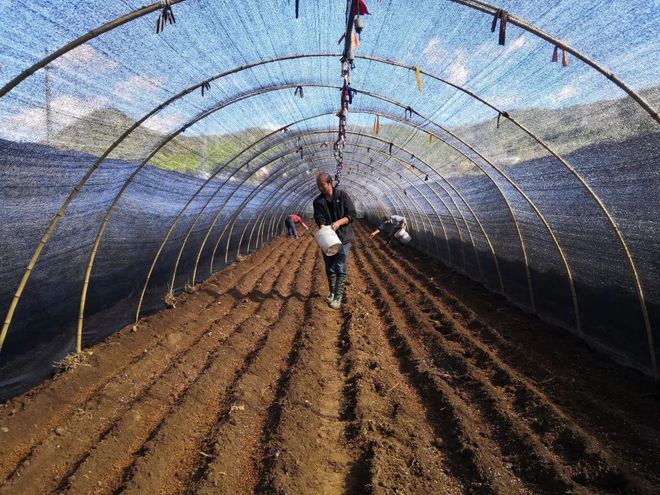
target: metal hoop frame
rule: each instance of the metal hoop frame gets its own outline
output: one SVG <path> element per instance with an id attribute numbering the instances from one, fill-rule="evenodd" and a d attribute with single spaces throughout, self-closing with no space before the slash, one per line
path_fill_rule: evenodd
<path id="1" fill-rule="evenodd" d="M 600 198 L 575 169 L 556 153 L 543 141 L 513 119 L 509 119 L 530 136 L 562 163 L 571 174 L 577 179 L 604 214 L 623 250 L 634 284 L 644 321 L 650 353 L 651 367 L 657 380 L 658 374 L 651 326 L 640 278 L 630 251 L 616 222 Z M 161 6 L 159 2 L 132 12 L 91 31 L 49 55 L 22 73 L 0 89 L 0 97 L 5 95 L 22 81 L 41 68 L 77 46 L 117 27 L 156 10 Z M 42 250 L 71 201 L 96 168 L 92 167 L 71 193 L 51 222 L 30 261 L 11 304 L 0 335 L 0 349 L 2 348 L 14 311 L 31 273 Z M 560 46 L 605 76 L 634 99 L 656 122 L 660 123 L 658 113 L 634 91 L 613 75 L 582 54 L 523 20 L 509 16 L 510 22 L 552 43 Z M 455 3 L 490 14 L 497 10 L 490 5 L 470 0 L 449 0 Z M 173 101 L 189 93 L 206 82 L 205 81 L 188 89 L 154 109 L 148 116 L 152 116 Z M 374 57 L 361 57 L 405 68 L 404 64 L 399 64 Z M 282 58 L 278 60 L 319 56 L 331 56 L 329 53 L 315 55 L 298 55 Z M 452 85 L 494 109 L 496 108 L 475 95 L 456 86 Z M 579 315 L 573 284 L 571 279 L 571 288 L 576 315 Z M 145 120 L 146 118 L 125 133 L 117 142 L 118 144 Z M 248 68 L 273 62 L 273 60 L 252 64 Z M 562 254 L 562 261 L 570 273 L 566 259 Z M 549 228 L 554 243 L 558 244 L 555 236 Z M 231 74 L 246 69 L 232 69 Z M 577 316 L 577 327 L 580 332 L 579 316 Z M 173 5 L 184 0 L 172 0 Z M 524 196 L 527 202 L 527 196 L 521 191 L 517 191 Z M 439 78 L 432 76 L 437 80 L 447 83 Z M 98 161 L 97 167 L 105 157 Z"/>

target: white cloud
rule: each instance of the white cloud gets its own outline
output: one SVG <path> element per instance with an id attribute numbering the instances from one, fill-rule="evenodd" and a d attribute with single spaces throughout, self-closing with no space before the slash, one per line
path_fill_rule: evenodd
<path id="1" fill-rule="evenodd" d="M 157 114 L 151 117 L 143 123 L 144 127 L 159 133 L 167 133 L 173 131 L 181 126 L 184 122 L 184 118 L 179 112 L 168 116 L 164 116 Z"/>
<path id="2" fill-rule="evenodd" d="M 51 121 L 52 131 L 56 133 L 77 120 L 101 108 L 107 106 L 108 102 L 105 98 L 99 97 L 84 99 L 68 95 L 64 95 L 53 99 L 51 103 Z M 32 107 L 5 118 L 1 130 L 3 137 L 16 140 L 37 141 L 44 140 L 46 133 L 46 109 Z"/>
<path id="3" fill-rule="evenodd" d="M 477 57 L 489 52 L 493 47 L 493 43 L 489 41 L 478 44 L 472 52 L 473 56 Z"/>
<path id="4" fill-rule="evenodd" d="M 579 92 L 578 88 L 572 85 L 568 85 L 563 87 L 558 93 L 554 94 L 549 97 L 552 104 L 556 105 L 561 103 L 570 98 L 578 94 Z"/>
<path id="5" fill-rule="evenodd" d="M 520 98 L 520 94 L 515 91 L 509 91 L 504 94 L 500 94 L 487 99 L 491 104 L 501 109 L 507 108 L 517 104 Z"/>
<path id="6" fill-rule="evenodd" d="M 528 42 L 526 37 L 521 36 L 506 44 L 505 53 L 508 54 L 519 50 L 526 46 Z"/>
<path id="7" fill-rule="evenodd" d="M 429 66 L 436 65 L 442 60 L 441 49 L 442 46 L 440 38 L 436 37 L 432 37 L 429 41 L 423 51 L 426 58 L 426 64 Z"/>
<path id="8" fill-rule="evenodd" d="M 469 79 L 469 70 L 465 62 L 465 53 L 464 49 L 459 49 L 455 59 L 449 67 L 447 73 L 447 80 L 454 84 L 461 86 Z"/>
<path id="9" fill-rule="evenodd" d="M 89 68 L 98 71 L 114 70 L 119 66 L 118 62 L 111 59 L 89 45 L 84 44 L 64 54 L 53 62 L 53 66 L 58 69 L 65 70 L 77 71 L 83 68 Z"/>
<path id="10" fill-rule="evenodd" d="M 146 93 L 153 93 L 158 91 L 163 82 L 163 80 L 159 78 L 150 78 L 140 75 L 136 75 L 118 83 L 113 90 L 113 95 L 129 101 L 139 98 Z"/>
<path id="11" fill-rule="evenodd" d="M 271 121 L 268 122 L 264 124 L 263 125 L 262 123 L 260 127 L 266 130 L 270 131 L 274 131 L 279 129 L 284 126 L 282 124 L 278 125 Z"/>

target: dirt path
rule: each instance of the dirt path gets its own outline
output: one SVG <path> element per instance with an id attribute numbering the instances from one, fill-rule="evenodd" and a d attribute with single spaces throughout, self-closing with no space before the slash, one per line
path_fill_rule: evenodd
<path id="1" fill-rule="evenodd" d="M 365 227 L 356 226 L 357 238 L 351 251 L 346 299 L 341 311 L 332 311 L 322 299 L 327 290 L 322 260 L 310 235 L 295 242 L 282 238 L 209 279 L 193 294 L 182 295 L 176 307 L 145 318 L 136 329 L 127 327 L 94 348 L 89 364 L 65 373 L 0 407 L 0 494 L 55 493 L 118 493 L 437 494 L 660 493 L 660 402 L 656 388 L 647 380 L 592 353 L 581 342 L 511 307 L 504 301 L 414 251 L 369 240 Z"/>

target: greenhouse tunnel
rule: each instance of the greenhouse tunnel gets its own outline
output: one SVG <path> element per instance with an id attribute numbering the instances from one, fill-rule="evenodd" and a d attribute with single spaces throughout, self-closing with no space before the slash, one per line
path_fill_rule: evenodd
<path id="1" fill-rule="evenodd" d="M 0 0 L 0 199 L 0 312 L 4 315 L 0 343 L 0 446 L 1 493 L 320 493 L 406 493 L 657 493 L 660 488 L 660 115 L 660 5 L 642 0 L 525 2 L 513 0 L 492 4 L 474 0 L 266 1 L 185 0 L 98 2 Z M 227 339 L 238 325 L 232 315 L 255 305 L 247 320 L 272 326 L 227 373 L 237 373 L 227 397 L 218 395 L 213 424 L 189 442 L 196 456 L 158 472 L 152 445 L 136 443 L 115 478 L 92 477 L 93 490 L 76 470 L 94 462 L 93 454 L 45 463 L 48 441 L 65 451 L 67 435 L 112 385 L 120 388 L 136 365 L 157 384 L 166 372 L 145 363 L 160 351 L 175 373 L 189 351 L 171 350 L 205 326 Z M 328 173 L 356 206 L 345 302 L 335 312 L 324 303 L 325 278 L 313 207 L 320 173 Z M 250 450 L 221 436 L 230 416 L 240 413 L 240 373 L 261 360 L 271 360 L 272 379 L 259 385 L 264 417 L 247 415 L 262 439 L 240 481 L 218 461 L 230 446 Z M 340 410 L 297 423 L 324 432 L 326 416 L 338 416 L 345 426 L 342 455 L 305 451 L 304 426 L 296 448 L 284 440 L 295 387 L 329 395 L 336 385 Z M 403 441 L 384 448 L 368 425 L 381 425 L 367 399 L 370 389 L 400 395 L 396 412 L 419 402 L 417 436 L 432 431 L 437 459 Z M 258 312 L 270 307 L 292 328 L 288 350 L 278 358 L 261 357 L 280 322 Z M 187 389 L 174 393 L 160 424 L 145 430 L 145 442 L 153 442 L 176 414 L 197 418 L 198 410 L 183 412 Z M 369 234 L 393 214 L 404 217 L 411 243 Z M 304 385 L 302 368 L 308 347 L 319 355 L 310 370 L 324 385 Z M 297 212 L 311 230 L 289 239 L 285 219 Z M 119 416 L 88 438 L 96 450 L 125 416 Z M 116 399 L 128 412 L 147 399 L 143 390 Z M 397 379 L 378 385 L 385 349 Z M 225 358 L 207 359 L 190 388 Z M 215 292 L 234 297 L 227 308 L 213 309 Z M 20 430 L 22 422 L 36 427 L 30 435 Z M 35 410 L 48 411 L 40 420 L 29 417 Z M 224 357 L 222 346 L 205 354 Z"/>

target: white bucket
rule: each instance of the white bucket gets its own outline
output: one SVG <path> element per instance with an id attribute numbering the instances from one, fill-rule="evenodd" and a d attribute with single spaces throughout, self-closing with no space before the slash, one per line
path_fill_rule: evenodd
<path id="1" fill-rule="evenodd" d="M 410 242 L 412 238 L 411 237 L 406 230 L 402 228 L 394 234 L 394 236 L 397 240 L 403 244 L 406 244 Z"/>
<path id="2" fill-rule="evenodd" d="M 342 247 L 342 243 L 334 230 L 329 226 L 324 226 L 317 231 L 314 237 L 319 246 L 326 256 L 334 256 Z"/>

